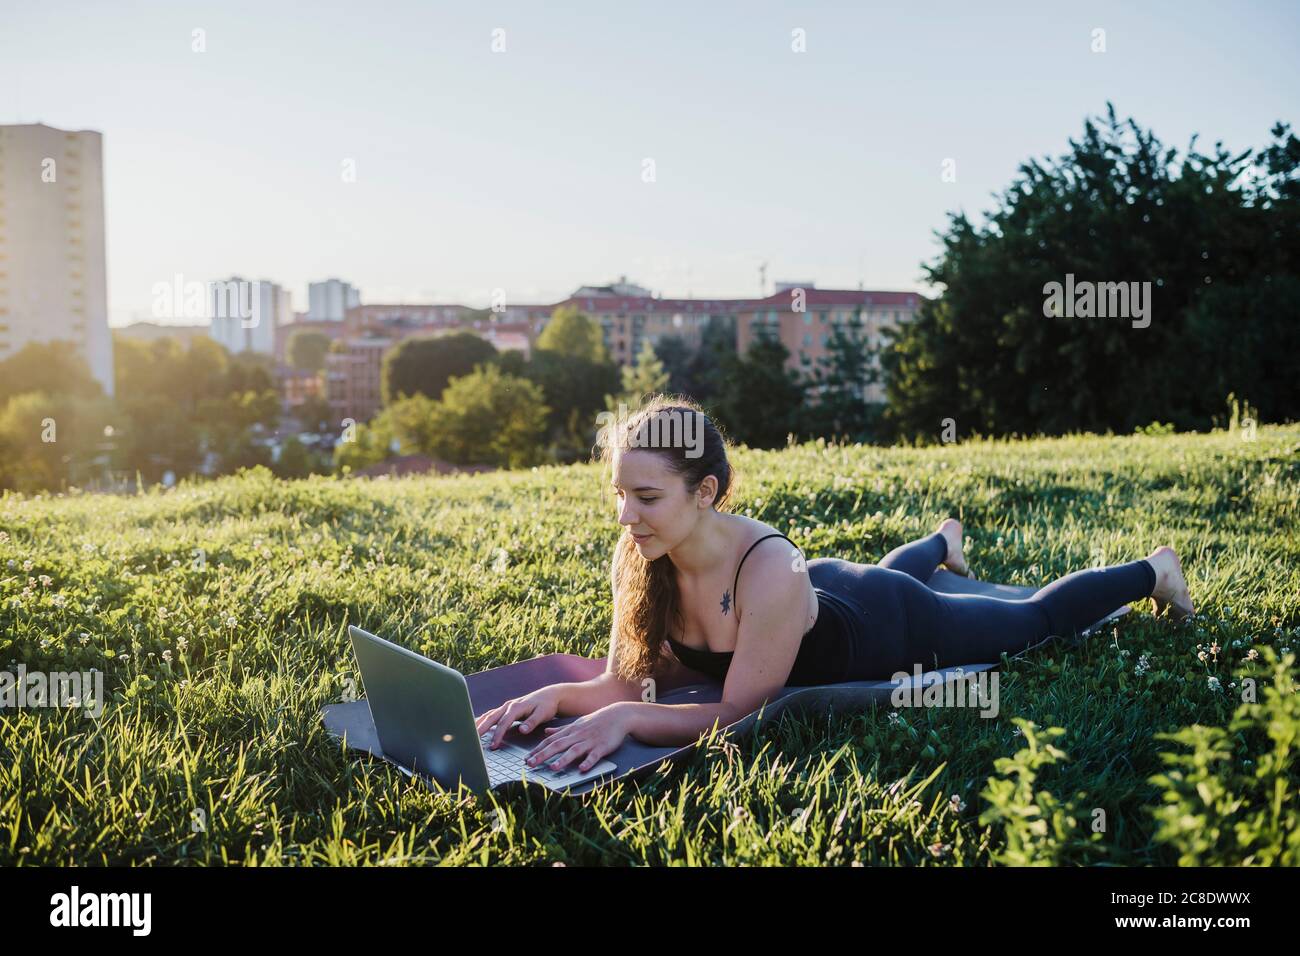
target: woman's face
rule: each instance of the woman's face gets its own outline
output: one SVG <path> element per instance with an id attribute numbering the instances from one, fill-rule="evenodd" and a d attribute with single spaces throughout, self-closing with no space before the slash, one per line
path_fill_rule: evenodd
<path id="1" fill-rule="evenodd" d="M 619 454 L 614 461 L 613 485 L 618 504 L 618 520 L 633 536 L 639 552 L 649 560 L 662 556 L 676 546 L 688 536 L 701 515 L 700 502 L 706 506 L 714 482 L 707 477 L 695 496 L 688 494 L 683 478 L 671 472 L 662 456 L 647 451 L 631 450 Z"/>

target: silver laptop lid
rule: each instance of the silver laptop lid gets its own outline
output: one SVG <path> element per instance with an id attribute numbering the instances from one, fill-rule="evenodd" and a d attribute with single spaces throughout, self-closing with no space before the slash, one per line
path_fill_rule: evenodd
<path id="1" fill-rule="evenodd" d="M 463 676 L 457 671 L 354 626 L 348 628 L 379 743 L 385 754 L 411 771 L 433 777 L 439 784 L 454 790 L 460 781 L 477 793 L 489 790 L 489 779 L 475 722 L 468 687 Z"/>

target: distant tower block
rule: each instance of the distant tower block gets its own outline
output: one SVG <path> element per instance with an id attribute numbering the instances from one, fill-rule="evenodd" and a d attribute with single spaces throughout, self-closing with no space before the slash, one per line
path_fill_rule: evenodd
<path id="1" fill-rule="evenodd" d="M 84 357 L 93 376 L 110 396 L 114 392 L 112 343 L 107 316 L 104 207 L 102 167 L 102 135 L 95 131 L 67 131 L 40 124 L 0 126 L 0 359 L 10 356 L 32 342 L 66 341 Z"/>

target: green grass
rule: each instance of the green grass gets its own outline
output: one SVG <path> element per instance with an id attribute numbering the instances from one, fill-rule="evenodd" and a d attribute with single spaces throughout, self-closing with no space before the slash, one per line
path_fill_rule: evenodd
<path id="1" fill-rule="evenodd" d="M 620 782 L 577 799 L 536 789 L 475 799 L 431 792 L 380 762 L 347 753 L 323 731 L 318 712 L 356 678 L 345 625 L 354 622 L 469 673 L 549 652 L 604 656 L 609 626 L 608 563 L 618 529 L 596 465 L 447 478 L 276 481 L 264 471 L 130 497 L 0 497 L 0 666 L 105 672 L 106 711 L 95 721 L 72 709 L 0 710 L 0 862 L 8 864 L 570 864 L 871 865 L 1299 863 L 1294 657 L 1269 662 L 1300 642 L 1300 426 L 1261 427 L 1254 442 L 1232 433 L 969 443 L 928 449 L 849 447 L 812 443 L 775 452 L 737 451 L 737 508 L 788 533 L 808 555 L 873 561 L 953 514 L 965 522 L 971 568 L 980 578 L 1037 586 L 1083 566 L 1131 560 L 1167 543 L 1181 554 L 1199 617 L 1180 626 L 1151 620 L 1149 601 L 1078 649 L 1049 645 L 1004 667 L 998 718 L 962 708 L 778 716 L 739 741 L 713 735 L 684 761 L 640 784 Z M 1258 682 L 1257 705 L 1239 706 L 1243 679 Z"/>

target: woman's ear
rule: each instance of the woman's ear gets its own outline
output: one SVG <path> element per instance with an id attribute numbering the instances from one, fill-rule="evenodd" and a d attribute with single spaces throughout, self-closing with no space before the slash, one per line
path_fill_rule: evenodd
<path id="1" fill-rule="evenodd" d="M 700 507 L 711 507 L 717 493 L 718 487 L 718 482 L 716 477 L 712 475 L 707 475 L 701 482 L 697 492 L 697 505 Z"/>

